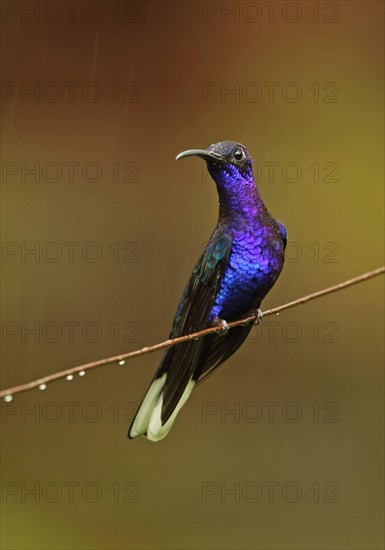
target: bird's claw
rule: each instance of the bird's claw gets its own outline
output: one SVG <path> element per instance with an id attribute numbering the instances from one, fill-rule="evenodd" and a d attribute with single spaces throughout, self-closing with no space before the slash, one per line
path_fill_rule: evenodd
<path id="1" fill-rule="evenodd" d="M 263 313 L 261 309 L 257 308 L 259 309 L 253 311 L 253 313 L 256 318 L 254 322 L 252 323 L 255 325 L 259 325 L 263 317 Z"/>
<path id="2" fill-rule="evenodd" d="M 216 326 L 220 326 L 221 328 L 221 332 L 219 332 L 223 335 L 227 334 L 229 330 L 229 326 L 226 320 L 216 318 L 214 322 Z"/>

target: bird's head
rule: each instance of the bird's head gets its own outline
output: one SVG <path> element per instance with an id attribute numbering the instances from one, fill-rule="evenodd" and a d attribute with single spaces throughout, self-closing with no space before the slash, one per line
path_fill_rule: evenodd
<path id="1" fill-rule="evenodd" d="M 233 212 L 242 213 L 255 211 L 250 206 L 250 202 L 254 204 L 259 195 L 253 176 L 252 167 L 252 160 L 246 149 L 242 144 L 232 141 L 223 141 L 209 146 L 207 149 L 193 149 L 182 152 L 176 158 L 177 160 L 188 156 L 198 156 L 206 161 L 208 170 L 215 182 L 217 187 L 219 197 L 220 209 L 220 213 Z"/>
<path id="2" fill-rule="evenodd" d="M 247 150 L 242 144 L 232 141 L 223 141 L 211 145 L 206 149 L 193 149 L 185 151 L 177 155 L 176 160 L 189 156 L 198 156 L 206 161 L 208 170 L 211 175 L 217 184 L 227 187 L 233 185 L 235 181 L 240 181 L 244 180 L 253 181 L 252 164 L 252 160 Z"/>

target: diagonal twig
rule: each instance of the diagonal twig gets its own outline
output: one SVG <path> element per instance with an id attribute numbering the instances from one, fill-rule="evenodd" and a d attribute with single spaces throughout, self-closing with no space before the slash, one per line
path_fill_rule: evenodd
<path id="1" fill-rule="evenodd" d="M 123 364 L 126 360 L 153 352 L 179 344 L 193 339 L 197 339 L 209 334 L 222 331 L 224 327 L 218 326 L 213 326 L 200 331 L 164 341 L 160 343 L 142 348 L 134 351 L 87 363 L 45 376 L 36 380 L 12 387 L 0 391 L 0 398 L 3 398 L 7 402 L 11 401 L 14 395 L 23 392 L 29 391 L 35 388 L 45 389 L 47 384 L 60 379 L 66 378 L 71 380 L 75 374 L 83 375 L 88 370 L 97 368 L 117 363 Z M 385 273 L 385 266 L 375 269 L 343 282 L 321 290 L 268 310 L 263 312 L 264 317 L 271 315 L 278 314 L 283 311 L 308 302 L 368 280 Z M 256 320 L 256 316 L 252 315 L 251 316 L 235 321 L 227 323 L 230 329 L 240 325 L 246 325 Z"/>

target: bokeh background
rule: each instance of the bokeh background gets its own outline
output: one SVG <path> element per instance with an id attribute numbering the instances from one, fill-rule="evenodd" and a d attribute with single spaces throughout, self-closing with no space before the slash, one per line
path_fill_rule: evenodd
<path id="1" fill-rule="evenodd" d="M 275 7 L 263 2 L 76 2 L 72 13 L 64 2 L 3 2 L 2 172 L 2 329 L 2 389 L 88 361 L 121 353 L 166 339 L 181 292 L 217 218 L 216 190 L 199 159 L 174 162 L 177 152 L 230 138 L 244 143 L 253 157 L 260 190 L 271 212 L 287 226 L 289 242 L 287 261 L 282 276 L 263 304 L 266 309 L 383 265 L 383 4 L 379 2 L 281 2 Z M 160 360 L 160 353 L 103 369 L 18 396 L 2 407 L 2 548 L 11 549 L 383 549 L 383 282 L 382 277 L 265 320 L 233 358 L 193 393 L 169 436 L 159 444 L 126 438 L 129 422 Z"/>

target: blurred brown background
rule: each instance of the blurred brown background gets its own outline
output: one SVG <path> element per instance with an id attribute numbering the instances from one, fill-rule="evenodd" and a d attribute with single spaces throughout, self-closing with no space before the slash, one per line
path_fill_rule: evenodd
<path id="1" fill-rule="evenodd" d="M 2 389 L 84 362 L 128 351 L 165 339 L 183 287 L 217 219 L 216 189 L 199 160 L 174 161 L 177 152 L 226 139 L 241 140 L 253 156 L 259 187 L 271 212 L 286 223 L 289 238 L 288 259 L 281 278 L 264 303 L 265 309 L 362 273 L 383 264 L 383 4 L 379 2 L 262 2 L 75 2 L 71 10 L 65 2 L 3 2 L 2 169 L 2 244 Z M 383 549 L 383 282 L 380 278 L 265 320 L 233 358 L 193 394 L 168 437 L 158 444 L 125 438 L 130 420 L 162 355 L 156 354 L 50 385 L 46 390 L 22 394 L 2 406 L 2 546 L 7 549 Z"/>

